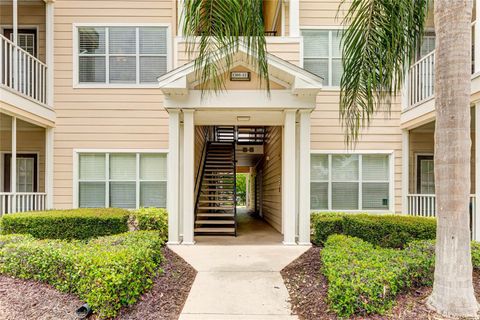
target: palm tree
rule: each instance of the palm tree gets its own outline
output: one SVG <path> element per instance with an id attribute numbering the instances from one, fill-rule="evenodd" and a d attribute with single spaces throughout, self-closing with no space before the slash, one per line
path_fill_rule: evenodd
<path id="1" fill-rule="evenodd" d="M 435 81 L 436 94 L 435 105 L 437 111 L 435 137 L 435 171 L 438 221 L 434 288 L 429 300 L 429 305 L 442 314 L 458 316 L 476 316 L 478 305 L 473 293 L 469 238 L 468 199 L 470 184 L 470 112 L 469 103 L 470 81 L 470 25 L 473 0 L 435 0 L 435 25 L 437 37 Z M 349 0 L 347 12 L 343 22 L 347 27 L 343 35 L 343 62 L 344 72 L 341 82 L 340 115 L 346 129 L 346 137 L 349 144 L 357 141 L 361 128 L 367 125 L 378 110 L 389 109 L 390 99 L 398 94 L 402 86 L 404 77 L 423 35 L 429 0 Z M 216 92 L 224 88 L 225 80 L 224 74 L 229 70 L 240 45 L 245 45 L 260 76 L 268 82 L 268 75 L 261 0 L 185 0 L 184 11 L 183 32 L 187 39 L 187 52 L 197 55 L 194 68 L 201 83 L 205 83 L 202 92 Z"/>
<path id="2" fill-rule="evenodd" d="M 240 45 L 245 47 L 249 56 L 249 60 L 256 69 L 261 79 L 265 80 L 266 88 L 269 92 L 269 82 L 268 67 L 266 55 L 266 45 L 264 25 L 262 12 L 263 0 L 185 0 L 184 9 L 183 33 L 187 41 L 187 52 L 191 55 L 196 55 L 194 70 L 199 80 L 207 90 L 202 90 L 202 94 L 206 92 L 217 92 L 224 89 L 226 79 L 225 75 L 233 65 L 233 57 L 238 51 Z"/>
<path id="3" fill-rule="evenodd" d="M 434 14 L 436 38 L 435 89 L 436 122 L 435 135 L 435 178 L 437 205 L 437 233 L 435 271 L 433 291 L 428 300 L 429 305 L 439 313 L 450 316 L 476 317 L 479 305 L 475 299 L 472 282 L 472 266 L 470 252 L 469 207 L 470 173 L 470 98 L 471 28 L 472 0 L 435 0 L 434 5 Z M 348 27 L 343 35 L 343 62 L 344 72 L 341 83 L 340 110 L 348 141 L 354 143 L 357 139 L 361 128 L 368 125 L 372 117 L 378 110 L 389 107 L 389 99 L 399 93 L 406 72 L 422 37 L 429 0 L 352 0 L 343 22 Z"/>

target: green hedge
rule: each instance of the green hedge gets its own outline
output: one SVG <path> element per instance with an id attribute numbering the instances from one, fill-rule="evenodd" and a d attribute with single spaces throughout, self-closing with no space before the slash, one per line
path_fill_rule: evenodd
<path id="1" fill-rule="evenodd" d="M 415 241 L 408 244 L 405 250 L 400 250 L 376 247 L 370 243 L 357 238 L 340 235 L 331 235 L 325 243 L 325 247 L 320 254 L 324 266 L 323 272 L 329 282 L 328 293 L 328 300 L 333 311 L 342 317 L 378 313 L 382 314 L 391 308 L 397 294 L 404 289 L 412 286 L 425 285 L 430 285 L 432 281 L 434 264 L 434 252 L 430 251 L 433 247 L 428 243 Z"/>
<path id="2" fill-rule="evenodd" d="M 159 230 L 161 237 L 167 237 L 168 233 L 168 217 L 167 210 L 162 208 L 141 208 L 134 211 L 133 215 L 135 218 L 136 229 L 141 230 Z"/>
<path id="3" fill-rule="evenodd" d="M 432 218 L 417 217 L 401 215 L 347 214 L 342 213 L 317 213 L 312 215 L 312 225 L 313 231 L 312 242 L 319 244 L 323 244 L 330 234 L 343 234 L 360 238 L 371 243 L 382 247 L 395 248 L 402 248 L 408 243 L 413 240 L 422 240 L 435 239 L 436 233 L 436 220 Z"/>
<path id="4" fill-rule="evenodd" d="M 122 306 L 127 306 L 135 303 L 140 295 L 151 286 L 155 275 L 161 271 L 159 267 L 162 257 L 161 250 L 164 240 L 156 231 L 139 231 L 98 238 L 89 242 L 56 240 L 38 240 L 27 236 L 17 235 L 0 236 L 0 261 L 0 273 L 9 275 L 24 279 L 30 279 L 49 283 L 59 290 L 76 294 L 81 299 L 87 302 L 98 316 L 102 318 L 114 317 Z"/>
<path id="5" fill-rule="evenodd" d="M 5 215 L 0 219 L 0 234 L 30 234 L 36 238 L 43 239 L 87 239 L 102 236 L 122 233 L 128 231 L 128 216 L 130 212 L 122 209 L 108 208 L 103 208 L 99 209 L 84 209 L 62 210 L 55 210 L 40 212 L 17 213 L 13 214 Z"/>

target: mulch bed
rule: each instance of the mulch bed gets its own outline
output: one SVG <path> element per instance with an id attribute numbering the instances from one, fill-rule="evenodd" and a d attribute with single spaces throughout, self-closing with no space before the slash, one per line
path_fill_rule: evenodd
<path id="1" fill-rule="evenodd" d="M 338 319 L 334 312 L 329 310 L 325 299 L 327 295 L 327 283 L 326 278 L 322 275 L 321 270 L 322 265 L 319 256 L 321 248 L 314 246 L 282 270 L 281 273 L 290 295 L 290 301 L 292 305 L 292 312 L 298 315 L 301 320 L 321 319 L 323 320 Z M 391 319 L 414 320 L 421 319 L 430 320 L 445 319 L 429 309 L 426 305 L 426 300 L 432 289 L 428 287 L 422 287 L 398 296 L 396 304 L 388 315 L 380 316 L 381 315 L 365 316 L 362 317 L 358 316 L 351 318 L 356 320 L 367 319 L 378 320 Z M 477 297 L 480 301 L 480 272 L 474 271 L 474 286 Z"/>
<path id="2" fill-rule="evenodd" d="M 45 320 L 76 319 L 75 310 L 83 304 L 76 296 L 59 292 L 52 287 L 38 282 L 21 280 L 0 275 L 0 320 Z M 149 291 L 142 295 L 137 303 L 129 308 L 123 308 L 116 319 L 121 320 L 166 319 L 178 319 L 196 275 L 196 270 L 171 250 L 165 247 L 164 252 L 165 261 L 162 265 L 164 273 L 156 278 L 152 287 Z M 92 320 L 97 317 L 88 318 Z"/>

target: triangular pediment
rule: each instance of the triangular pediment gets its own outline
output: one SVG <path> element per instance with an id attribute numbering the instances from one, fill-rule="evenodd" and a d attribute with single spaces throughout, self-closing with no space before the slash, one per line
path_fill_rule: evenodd
<path id="1" fill-rule="evenodd" d="M 270 86 L 271 90 L 287 90 L 296 95 L 316 95 L 321 88 L 323 79 L 297 66 L 271 54 L 267 54 L 267 61 L 269 70 Z M 231 68 L 225 73 L 227 90 L 263 90 L 266 86 L 261 80 L 252 63 L 252 57 L 248 55 L 247 50 L 241 45 L 238 51 L 234 56 L 232 60 Z M 185 64 L 158 78 L 159 85 L 162 91 L 166 94 L 187 95 L 191 90 L 199 91 L 202 87 L 202 83 L 199 82 L 194 67 L 194 61 Z M 239 81 L 230 81 L 230 71 L 244 71 L 250 73 L 250 80 L 245 82 Z M 224 58 L 220 57 L 219 64 L 221 65 Z"/>

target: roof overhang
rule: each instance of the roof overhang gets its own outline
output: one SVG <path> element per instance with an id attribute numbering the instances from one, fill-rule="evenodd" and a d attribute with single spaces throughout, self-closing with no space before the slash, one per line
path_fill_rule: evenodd
<path id="1" fill-rule="evenodd" d="M 215 107 L 258 107 L 258 103 L 265 107 L 267 100 L 269 105 L 283 106 L 293 104 L 300 108 L 304 107 L 314 108 L 317 94 L 322 88 L 323 79 L 293 64 L 271 54 L 267 54 L 267 59 L 270 81 L 274 82 L 285 88 L 284 90 L 271 90 L 269 95 L 261 88 L 254 90 L 237 90 L 233 89 L 215 94 L 201 94 L 201 90 L 195 88 L 200 84 L 197 78 L 193 61 L 181 66 L 158 78 L 159 86 L 164 94 L 166 108 L 186 108 L 190 106 Z M 252 58 L 244 46 L 239 46 L 239 51 L 233 56 L 231 67 L 232 69 L 239 66 L 245 67 L 255 72 L 255 67 L 252 63 Z M 244 101 L 246 91 L 257 99 L 247 99 L 255 101 L 254 106 L 250 102 Z M 224 63 L 224 57 L 220 57 L 218 63 Z M 231 99 L 236 97 L 241 99 Z"/>

